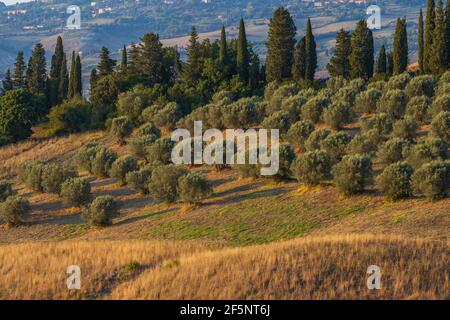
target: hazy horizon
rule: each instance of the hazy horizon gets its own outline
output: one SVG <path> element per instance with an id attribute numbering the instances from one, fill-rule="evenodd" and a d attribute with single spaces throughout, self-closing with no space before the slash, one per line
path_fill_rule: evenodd
<path id="1" fill-rule="evenodd" d="M 7 5 L 12 5 L 17 3 L 21 3 L 34 1 L 36 0 L 0 0 L 0 2 L 2 2 L 6 4 Z"/>

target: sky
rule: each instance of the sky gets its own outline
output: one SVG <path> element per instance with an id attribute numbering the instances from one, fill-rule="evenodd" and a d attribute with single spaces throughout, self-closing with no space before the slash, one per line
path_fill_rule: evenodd
<path id="1" fill-rule="evenodd" d="M 29 2 L 34 0 L 0 0 L 0 2 L 2 2 L 6 4 L 7 5 L 9 5 L 14 4 L 18 2 L 20 3 L 25 2 Z"/>

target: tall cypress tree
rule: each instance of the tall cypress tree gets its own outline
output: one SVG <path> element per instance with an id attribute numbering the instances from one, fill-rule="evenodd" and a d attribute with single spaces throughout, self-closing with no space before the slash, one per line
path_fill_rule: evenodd
<path id="1" fill-rule="evenodd" d="M 238 39 L 237 42 L 237 58 L 236 56 L 237 70 L 238 74 L 241 80 L 246 84 L 249 80 L 249 74 L 250 56 L 248 48 L 248 44 L 246 35 L 245 24 L 243 18 L 241 18 L 240 22 Z M 259 72 L 259 58 L 258 60 L 258 74 Z M 256 61 L 252 60 L 252 65 Z M 253 74 L 254 72 L 256 70 L 253 70 Z M 254 55 L 253 58 L 254 60 Z"/>
<path id="2" fill-rule="evenodd" d="M 69 77 L 68 88 L 68 98 L 71 99 L 75 96 L 75 91 L 76 71 L 76 58 L 74 50 L 73 52 L 72 50 L 71 65 Z"/>
<path id="3" fill-rule="evenodd" d="M 408 45 L 406 23 L 406 18 L 401 19 L 398 17 L 397 22 L 396 30 L 394 38 L 393 61 L 394 62 L 393 69 L 394 74 L 400 74 L 406 71 L 408 66 Z"/>
<path id="4" fill-rule="evenodd" d="M 27 74 L 28 76 L 28 88 L 31 93 L 38 94 L 46 94 L 46 87 L 47 79 L 46 66 L 45 51 L 43 45 L 39 42 L 34 48 L 29 62 L 29 66 Z"/>
<path id="5" fill-rule="evenodd" d="M 76 57 L 75 68 L 75 78 L 73 82 L 74 87 L 73 91 L 76 97 L 77 96 L 82 96 L 82 69 L 80 56 L 77 53 Z"/>
<path id="6" fill-rule="evenodd" d="M 350 73 L 352 78 L 361 78 L 368 79 L 373 76 L 374 62 L 374 52 L 373 35 L 371 30 L 367 26 L 367 22 L 364 20 L 360 20 L 357 24 L 356 28 L 351 37 Z"/>
<path id="7" fill-rule="evenodd" d="M 50 105 L 55 105 L 59 103 L 58 94 L 60 79 L 61 70 L 63 57 L 64 53 L 62 37 L 58 36 L 55 48 L 55 51 L 52 57 L 51 64 L 50 72 L 49 91 L 50 101 Z"/>
<path id="8" fill-rule="evenodd" d="M 3 81 L 3 92 L 7 92 L 8 91 L 13 90 L 13 81 L 12 81 L 10 69 L 7 69 L 5 76 L 5 79 Z"/>
<path id="9" fill-rule="evenodd" d="M 427 73 L 431 72 L 430 66 L 429 64 L 431 56 L 432 40 L 433 36 L 433 32 L 435 24 L 435 0 L 428 0 L 427 9 L 426 22 L 425 26 L 424 47 L 424 60 L 423 64 L 424 68 L 424 72 Z"/>
<path id="10" fill-rule="evenodd" d="M 297 43 L 294 49 L 294 55 L 292 68 L 291 73 L 292 71 L 292 78 L 297 82 L 305 79 L 306 75 L 306 38 L 302 37 Z"/>
<path id="11" fill-rule="evenodd" d="M 280 81 L 291 78 L 291 72 L 293 60 L 293 55 L 295 44 L 296 27 L 292 17 L 287 9 L 280 7 L 274 13 L 269 23 L 268 40 L 268 49 L 266 61 L 266 78 L 268 82 L 276 81 Z"/>
<path id="12" fill-rule="evenodd" d="M 439 75 L 446 71 L 448 64 L 447 57 L 446 40 L 446 36 L 445 15 L 442 0 L 438 0 L 438 3 L 435 14 L 435 25 L 433 31 L 431 50 L 431 54 L 429 62 L 429 66 L 430 70 L 433 74 Z"/>
<path id="13" fill-rule="evenodd" d="M 253 54 L 251 60 L 251 62 L 249 68 L 249 82 L 248 80 L 249 85 L 252 90 L 256 90 L 259 87 L 261 78 L 260 75 L 261 73 L 260 62 L 259 58 L 257 54 Z"/>
<path id="14" fill-rule="evenodd" d="M 191 33 L 190 35 L 189 44 L 187 48 L 187 63 L 185 68 L 184 77 L 185 81 L 191 85 L 195 85 L 197 81 L 201 78 L 202 70 L 203 66 L 201 48 L 198 39 L 199 39 L 197 31 L 195 27 L 192 27 Z"/>
<path id="15" fill-rule="evenodd" d="M 387 70 L 386 72 L 388 76 L 392 76 L 394 71 L 393 72 L 394 64 L 393 54 L 392 52 L 388 52 L 386 55 L 386 60 Z"/>
<path id="16" fill-rule="evenodd" d="M 327 67 L 328 70 L 331 76 L 335 77 L 337 76 L 341 76 L 347 79 L 350 75 L 350 64 L 349 59 L 351 52 L 351 44 L 350 37 L 349 33 L 342 29 L 338 33 L 336 39 L 336 46 L 335 51 Z"/>
<path id="17" fill-rule="evenodd" d="M 424 69 L 424 29 L 423 12 L 421 8 L 420 11 L 418 23 L 418 63 L 420 71 L 423 73 Z"/>
<path id="18" fill-rule="evenodd" d="M 386 46 L 382 45 L 380 51 L 377 61 L 376 66 L 376 73 L 379 74 L 386 74 L 387 72 L 387 59 L 385 47 Z"/>
<path id="19" fill-rule="evenodd" d="M 447 0 L 446 3 L 445 19 L 446 29 L 446 44 L 447 56 L 447 60 L 448 64 L 447 67 L 450 68 L 450 0 Z"/>
<path id="20" fill-rule="evenodd" d="M 219 58 L 223 66 L 227 65 L 228 52 L 227 47 L 226 31 L 224 26 L 222 26 L 221 33 L 220 43 Z"/>
<path id="21" fill-rule="evenodd" d="M 128 59 L 126 46 L 124 45 L 122 50 L 122 54 L 121 59 L 120 69 L 122 73 L 126 74 L 128 70 Z"/>
<path id="22" fill-rule="evenodd" d="M 63 53 L 63 58 L 62 60 L 60 73 L 59 80 L 60 81 L 58 85 L 58 97 L 59 103 L 63 102 L 68 96 L 68 90 L 69 78 L 68 74 L 67 65 L 66 55 L 64 54 Z"/>
<path id="23" fill-rule="evenodd" d="M 90 92 L 92 95 L 92 92 L 94 89 L 98 79 L 97 71 L 96 68 L 94 68 L 91 70 L 90 77 L 90 82 L 89 80 L 90 88 Z"/>
<path id="24" fill-rule="evenodd" d="M 146 33 L 141 39 L 140 50 L 139 48 L 140 55 L 138 61 L 139 72 L 142 77 L 144 82 L 148 85 L 153 85 L 157 83 L 160 83 L 163 77 L 162 73 L 163 71 L 163 48 L 158 35 L 154 33 Z"/>
<path id="25" fill-rule="evenodd" d="M 317 66 L 317 61 L 316 42 L 314 36 L 312 32 L 312 28 L 310 19 L 308 16 L 307 24 L 305 40 L 306 59 L 306 63 L 305 78 L 310 81 L 314 80 L 314 77 Z"/>
<path id="26" fill-rule="evenodd" d="M 25 76 L 26 69 L 24 57 L 24 52 L 20 50 L 17 54 L 16 59 L 14 66 L 13 79 L 13 87 L 16 89 L 22 88 L 26 88 L 27 84 L 26 74 Z"/>
<path id="27" fill-rule="evenodd" d="M 99 77 L 101 77 L 109 75 L 113 72 L 116 62 L 115 60 L 111 59 L 109 55 L 109 51 L 106 47 L 102 47 L 101 50 L 100 56 L 100 60 L 97 66 L 98 72 Z"/>
<path id="28" fill-rule="evenodd" d="M 138 46 L 134 44 L 132 44 L 128 54 L 128 73 L 134 75 L 138 74 L 139 73 L 139 69 L 138 64 L 139 63 L 140 51 Z"/>

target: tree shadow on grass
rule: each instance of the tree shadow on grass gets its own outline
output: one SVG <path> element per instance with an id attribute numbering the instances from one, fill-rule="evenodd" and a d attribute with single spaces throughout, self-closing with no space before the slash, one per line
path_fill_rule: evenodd
<path id="1" fill-rule="evenodd" d="M 155 212 L 152 212 L 141 215 L 128 218 L 122 220 L 114 224 L 114 226 L 117 226 L 124 225 L 128 224 L 147 219 L 148 218 L 153 216 L 171 213 L 178 210 L 177 208 L 169 208 L 167 209 Z"/>
<path id="2" fill-rule="evenodd" d="M 228 205 L 239 202 L 247 200 L 262 198 L 275 196 L 283 194 L 287 192 L 289 192 L 284 188 L 275 188 L 271 189 L 258 191 L 252 193 L 236 195 L 223 198 L 216 201 L 210 203 L 210 205 Z"/>

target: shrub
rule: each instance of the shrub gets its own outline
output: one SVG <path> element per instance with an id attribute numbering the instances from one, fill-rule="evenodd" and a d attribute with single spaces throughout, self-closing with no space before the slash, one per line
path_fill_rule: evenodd
<path id="1" fill-rule="evenodd" d="M 281 144 L 279 147 L 279 166 L 277 174 L 271 177 L 277 180 L 285 180 L 290 178 L 291 174 L 290 168 L 292 163 L 296 157 L 294 152 L 290 146 L 286 144 Z"/>
<path id="2" fill-rule="evenodd" d="M 70 168 L 57 164 L 46 164 L 43 169 L 42 174 L 42 180 L 41 182 L 43 191 L 49 193 L 59 194 L 61 191 L 61 186 L 63 182 L 70 178 L 76 177 L 77 175 L 76 171 L 72 168 Z"/>
<path id="3" fill-rule="evenodd" d="M 434 136 L 441 138 L 443 140 L 448 144 L 450 144 L 450 111 L 446 111 L 448 112 L 442 112 L 435 116 L 432 121 L 431 124 L 431 132 L 432 132 Z"/>
<path id="4" fill-rule="evenodd" d="M 315 97 L 311 99 L 302 107 L 301 115 L 302 114 L 303 119 L 309 120 L 314 123 L 318 123 L 321 118 L 321 114 L 322 116 L 323 109 L 327 108 L 330 103 L 331 103 L 330 99 L 322 97 Z"/>
<path id="5" fill-rule="evenodd" d="M 16 196 L 9 196 L 4 202 L 0 203 L 0 216 L 5 223 L 10 227 L 14 227 L 19 225 L 23 223 L 23 218 L 27 216 L 31 210 L 28 200 L 22 197 Z"/>
<path id="6" fill-rule="evenodd" d="M 424 164 L 436 160 L 444 160 L 448 158 L 448 146 L 442 139 L 436 138 L 431 139 L 416 145 L 407 152 L 407 160 L 416 170 Z"/>
<path id="7" fill-rule="evenodd" d="M 393 163 L 398 162 L 404 159 L 404 156 L 412 146 L 410 140 L 394 137 L 383 144 L 380 148 L 378 152 L 378 156 L 380 160 L 384 163 L 390 164 Z"/>
<path id="8" fill-rule="evenodd" d="M 399 120 L 395 122 L 391 136 L 409 140 L 414 141 L 417 135 L 417 130 L 418 126 L 417 122 L 413 119 L 409 117 L 405 117 L 405 118 Z"/>
<path id="9" fill-rule="evenodd" d="M 19 166 L 19 179 L 29 188 L 34 191 L 43 192 L 43 188 L 42 179 L 43 172 L 46 165 L 45 162 L 41 161 L 32 160 L 24 163 Z"/>
<path id="10" fill-rule="evenodd" d="M 311 134 L 314 130 L 314 125 L 311 121 L 307 120 L 302 120 L 293 124 L 289 129 L 287 133 L 287 139 L 291 145 L 303 148 L 305 144 L 306 141 Z"/>
<path id="11" fill-rule="evenodd" d="M 303 105 L 307 102 L 307 100 L 303 95 L 299 94 L 295 96 L 293 96 L 283 100 L 281 107 L 281 110 L 287 111 L 289 114 L 291 121 L 298 121 L 301 113 L 301 109 Z"/>
<path id="12" fill-rule="evenodd" d="M 406 114 L 409 117 L 420 123 L 425 123 L 427 119 L 428 111 L 429 107 L 431 103 L 431 99 L 425 96 L 416 96 L 411 99 L 407 105 Z"/>
<path id="13" fill-rule="evenodd" d="M 153 117 L 153 122 L 154 120 L 155 125 L 161 128 L 173 129 L 175 126 L 178 120 L 182 118 L 182 110 L 180 106 L 176 103 L 174 102 L 170 102 L 172 103 L 169 103 Z"/>
<path id="14" fill-rule="evenodd" d="M 425 164 L 414 173 L 412 177 L 413 187 L 415 193 L 419 195 L 425 195 L 428 199 L 433 200 L 437 200 L 442 199 L 448 196 L 450 188 L 450 161 L 433 161 Z"/>
<path id="15" fill-rule="evenodd" d="M 150 193 L 154 198 L 164 200 L 169 203 L 175 202 L 178 197 L 177 187 L 179 178 L 187 174 L 188 174 L 188 170 L 181 166 L 170 164 L 172 165 L 160 166 L 156 167 L 152 173 L 149 185 L 149 189 Z"/>
<path id="16" fill-rule="evenodd" d="M 391 77 L 388 82 L 387 85 L 387 89 L 390 90 L 404 90 L 411 79 L 411 76 L 407 73 L 405 71 L 405 73 Z"/>
<path id="17" fill-rule="evenodd" d="M 275 112 L 281 110 L 282 102 L 288 98 L 295 96 L 298 92 L 298 85 L 295 83 L 290 83 L 280 87 L 274 92 L 270 98 L 267 111 L 270 114 Z"/>
<path id="18" fill-rule="evenodd" d="M 97 227 L 107 226 L 112 224 L 112 219 L 118 215 L 117 205 L 113 198 L 113 197 L 107 195 L 103 196 L 100 196 L 94 199 L 87 209 L 86 207 L 82 212 L 82 219 L 88 224 L 92 226 L 99 226 Z"/>
<path id="19" fill-rule="evenodd" d="M 286 111 L 278 111 L 267 117 L 264 120 L 261 124 L 261 127 L 267 129 L 279 129 L 281 133 L 286 133 L 290 125 L 290 117 L 288 112 Z"/>
<path id="20" fill-rule="evenodd" d="M 291 170 L 294 176 L 299 182 L 304 183 L 310 185 L 314 185 L 318 184 L 322 181 L 331 179 L 331 170 L 334 163 L 333 157 L 327 152 L 323 150 L 309 152 L 299 155 L 297 159 L 292 163 Z"/>
<path id="21" fill-rule="evenodd" d="M 350 143 L 352 139 L 349 135 L 344 132 L 335 132 L 337 133 L 332 133 L 327 136 L 320 144 L 321 149 L 325 150 L 331 154 L 335 159 L 340 160 L 346 153 L 347 147 L 349 143 Z"/>
<path id="22" fill-rule="evenodd" d="M 181 201 L 186 202 L 193 203 L 197 203 L 201 200 L 207 197 L 212 193 L 212 189 L 210 185 L 206 179 L 201 175 L 197 173 L 188 173 L 188 174 L 181 176 L 178 181 L 178 188 L 177 188 Z"/>
<path id="23" fill-rule="evenodd" d="M 342 101 L 340 102 L 346 103 L 353 107 L 357 95 L 360 91 L 357 87 L 353 87 L 347 86 L 348 87 L 341 88 L 336 94 L 333 99 L 337 101 Z"/>
<path id="24" fill-rule="evenodd" d="M 410 197 L 412 194 L 411 177 L 413 173 L 413 169 L 408 163 L 404 162 L 398 162 L 391 164 L 387 167 L 384 170 L 377 178 L 377 184 L 384 193 L 387 198 L 394 201 L 405 198 Z"/>
<path id="25" fill-rule="evenodd" d="M 71 206 L 77 206 L 77 207 L 81 206 L 89 201 L 89 197 L 91 189 L 89 182 L 83 178 L 70 178 L 64 182 L 61 186 L 61 192 L 60 194 L 63 199 L 64 203 Z"/>
<path id="26" fill-rule="evenodd" d="M 12 188 L 12 184 L 8 181 L 4 180 L 0 180 L 0 202 L 2 202 L 6 200 L 9 197 L 14 195 L 14 192 Z"/>
<path id="27" fill-rule="evenodd" d="M 223 121 L 224 125 L 228 128 L 240 128 L 244 129 L 249 127 L 254 124 L 256 119 L 258 119 L 258 115 L 256 107 L 257 99 L 253 98 L 243 98 L 229 105 L 222 108 L 223 117 Z"/>
<path id="28" fill-rule="evenodd" d="M 74 133 L 83 131 L 89 129 L 90 125 L 91 111 L 90 107 L 81 97 L 77 97 L 71 100 L 63 102 L 61 105 L 51 108 L 49 116 L 50 127 L 53 133 Z"/>
<path id="29" fill-rule="evenodd" d="M 387 85 L 387 82 L 382 80 L 381 81 L 377 81 L 369 83 L 367 87 L 367 90 L 374 89 L 376 89 L 382 92 L 384 91 Z"/>
<path id="30" fill-rule="evenodd" d="M 333 90 L 331 91 L 336 92 L 340 89 L 344 87 L 348 84 L 347 80 L 343 77 L 341 76 L 330 77 L 326 82 L 326 85 L 328 89 Z"/>
<path id="31" fill-rule="evenodd" d="M 146 154 L 145 158 L 148 163 L 153 166 L 169 164 L 172 162 L 171 159 L 172 151 L 175 144 L 170 138 L 166 137 L 162 137 L 155 141 L 153 144 L 146 148 Z"/>
<path id="32" fill-rule="evenodd" d="M 434 90 L 436 85 L 436 82 L 432 75 L 423 75 L 422 76 L 418 76 L 413 78 L 407 85 L 405 90 L 409 98 L 420 96 L 426 96 L 431 98 L 434 94 Z"/>
<path id="33" fill-rule="evenodd" d="M 370 157 L 363 155 L 347 155 L 333 168 L 332 172 L 336 186 L 343 194 L 350 195 L 360 193 L 364 191 L 366 186 L 372 182 L 372 163 Z"/>
<path id="34" fill-rule="evenodd" d="M 305 146 L 306 150 L 308 151 L 312 151 L 320 149 L 322 141 L 326 139 L 331 132 L 332 131 L 330 131 L 326 129 L 316 129 L 316 130 L 312 132 L 306 141 Z"/>
<path id="35" fill-rule="evenodd" d="M 152 175 L 152 171 L 150 167 L 149 166 L 145 166 L 138 171 L 128 172 L 126 175 L 126 181 L 129 187 L 136 190 L 140 191 L 144 195 L 149 193 L 148 186 L 149 182 L 150 184 L 150 179 Z"/>
<path id="36" fill-rule="evenodd" d="M 386 113 L 390 115 L 394 118 L 398 119 L 402 118 L 405 113 L 406 108 L 407 104 L 407 97 L 404 91 L 396 89 L 398 90 L 391 90 L 387 92 L 383 95 L 379 101 L 377 110 L 380 112 Z"/>
<path id="37" fill-rule="evenodd" d="M 137 124 L 141 115 L 141 114 L 145 108 L 153 103 L 157 99 L 159 95 L 157 90 L 147 89 L 141 86 L 135 86 L 132 90 L 122 93 L 118 96 L 117 105 L 117 110 L 119 115 L 128 117 L 132 121 Z"/>
<path id="38" fill-rule="evenodd" d="M 85 170 L 93 174 L 92 169 L 92 162 L 96 155 L 98 147 L 98 144 L 94 142 L 90 142 L 81 148 L 81 150 L 76 154 L 75 158 L 75 162 L 78 168 Z"/>
<path id="39" fill-rule="evenodd" d="M 112 165 L 110 171 L 110 176 L 119 180 L 121 186 L 126 185 L 126 174 L 133 171 L 137 170 L 138 167 L 137 162 L 135 158 L 129 155 L 125 155 L 116 159 Z"/>
<path id="40" fill-rule="evenodd" d="M 237 170 L 239 177 L 244 178 L 259 178 L 260 176 L 260 172 L 261 166 L 259 163 L 255 164 L 250 163 L 250 159 L 249 158 L 250 152 L 255 152 L 255 148 L 251 150 L 247 150 L 245 154 L 245 160 L 246 158 L 245 164 L 236 164 L 231 167 L 235 168 Z M 260 153 L 261 151 L 260 149 L 256 149 L 256 152 Z"/>
<path id="41" fill-rule="evenodd" d="M 138 135 L 133 138 L 131 142 L 131 151 L 134 156 L 139 159 L 145 159 L 146 153 L 147 148 L 153 144 L 159 138 L 156 136 L 151 134 L 149 135 Z"/>
<path id="42" fill-rule="evenodd" d="M 365 120 L 363 123 L 362 131 L 367 132 L 371 130 L 376 130 L 379 134 L 379 135 L 384 137 L 388 135 L 392 132 L 393 128 L 394 119 L 389 115 L 385 113 L 380 113 L 372 116 Z"/>
<path id="43" fill-rule="evenodd" d="M 96 149 L 95 157 L 92 159 L 91 166 L 92 173 L 100 177 L 105 178 L 109 176 L 109 172 L 113 163 L 117 158 L 117 154 L 113 151 L 104 147 L 100 147 Z"/>
<path id="44" fill-rule="evenodd" d="M 357 112 L 366 113 L 372 113 L 376 112 L 377 108 L 377 104 L 382 95 L 382 91 L 378 89 L 374 88 L 371 88 L 367 90 L 362 92 L 356 97 L 355 104 L 355 109 Z"/>
<path id="45" fill-rule="evenodd" d="M 347 152 L 349 154 L 366 154 L 372 156 L 377 152 L 379 144 L 383 140 L 379 133 L 376 129 L 372 129 L 361 134 L 356 135 L 348 145 Z"/>
<path id="46" fill-rule="evenodd" d="M 116 138 L 118 143 L 122 145 L 126 143 L 125 141 L 125 137 L 129 136 L 132 132 L 133 128 L 133 123 L 127 117 L 123 116 L 115 118 L 114 118 L 111 123 L 110 131 L 112 135 Z"/>
<path id="47" fill-rule="evenodd" d="M 430 117 L 432 118 L 438 114 L 443 111 L 450 111 L 450 94 L 444 94 L 446 95 L 439 96 L 435 98 L 429 110 Z"/>
<path id="48" fill-rule="evenodd" d="M 342 128 L 343 126 L 351 121 L 353 115 L 353 111 L 351 107 L 348 103 L 340 102 L 335 102 L 325 109 L 322 116 L 323 117 L 323 121 L 333 129 L 338 130 Z"/>

